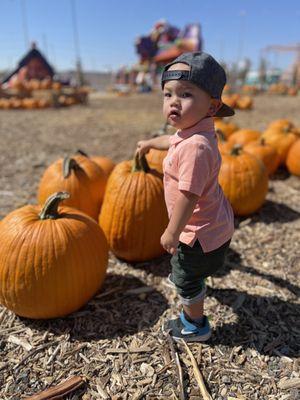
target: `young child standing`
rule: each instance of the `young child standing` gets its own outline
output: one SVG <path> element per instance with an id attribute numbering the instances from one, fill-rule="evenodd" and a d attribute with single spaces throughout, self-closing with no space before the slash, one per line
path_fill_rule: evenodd
<path id="1" fill-rule="evenodd" d="M 233 110 L 221 101 L 222 90 L 226 82 L 226 73 L 213 57 L 203 52 L 194 52 L 181 55 L 171 63 L 165 66 L 162 76 L 162 86 L 164 98 L 163 107 L 163 114 L 169 124 L 178 129 L 174 135 L 166 135 L 138 142 L 137 151 L 140 157 L 151 149 L 169 150 L 163 164 L 165 199 L 169 216 L 169 223 L 161 238 L 161 244 L 172 256 L 171 261 L 172 271 L 169 277 L 169 282 L 176 287 L 183 309 L 178 318 L 167 321 L 163 329 L 170 331 L 174 339 L 182 338 L 186 341 L 205 341 L 212 335 L 208 319 L 204 314 L 204 299 L 206 290 L 204 280 L 222 266 L 234 229 L 233 212 L 218 183 L 218 175 L 221 163 L 221 157 L 218 150 L 217 139 L 214 129 L 213 116 L 230 116 L 234 114 Z"/>

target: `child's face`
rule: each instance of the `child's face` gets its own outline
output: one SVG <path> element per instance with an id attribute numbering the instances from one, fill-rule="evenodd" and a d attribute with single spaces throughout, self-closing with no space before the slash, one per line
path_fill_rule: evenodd
<path id="1" fill-rule="evenodd" d="M 168 123 L 178 129 L 185 129 L 194 125 L 210 113 L 213 114 L 215 110 L 215 104 L 209 94 L 191 82 L 182 80 L 170 80 L 165 83 L 163 92 L 164 96 L 163 109 L 163 114 Z M 188 70 L 190 69 L 188 65 L 182 63 L 178 63 L 171 66 L 168 70 Z"/>

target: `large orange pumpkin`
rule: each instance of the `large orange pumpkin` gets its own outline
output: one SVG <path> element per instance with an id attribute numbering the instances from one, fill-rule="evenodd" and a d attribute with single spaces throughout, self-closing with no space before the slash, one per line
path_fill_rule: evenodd
<path id="1" fill-rule="evenodd" d="M 240 129 L 235 132 L 230 136 L 228 140 L 232 145 L 236 145 L 237 144 L 243 146 L 252 141 L 255 141 L 259 139 L 261 135 L 262 134 L 258 131 L 249 129 Z"/>
<path id="2" fill-rule="evenodd" d="M 219 182 L 225 194 L 232 206 L 235 215 L 244 216 L 252 214 L 260 208 L 264 201 L 268 190 L 268 175 L 264 164 L 256 157 L 243 151 L 240 146 L 235 146 L 229 154 L 222 154 L 222 163 L 219 175 Z"/>
<path id="3" fill-rule="evenodd" d="M 165 252 L 160 243 L 160 238 L 168 223 L 168 219 L 167 212 L 164 200 L 163 185 L 162 181 L 157 171 L 150 169 L 144 156 L 140 161 L 136 155 L 134 161 L 125 161 L 118 164 L 111 174 L 108 181 L 105 195 L 99 219 L 99 222 L 106 236 L 112 252 L 118 257 L 127 261 L 132 262 L 145 261 L 162 255 Z"/>
<path id="4" fill-rule="evenodd" d="M 107 176 L 97 164 L 87 157 L 80 155 L 75 155 L 70 158 L 60 159 L 48 167 L 41 180 L 38 191 L 38 200 L 39 204 L 43 204 L 52 193 L 59 191 L 66 191 L 70 193 L 70 197 L 64 204 L 78 209 L 86 213 L 97 221 L 104 195 L 107 180 Z"/>
<path id="5" fill-rule="evenodd" d="M 299 131 L 288 121 L 282 123 L 281 128 L 279 125 L 274 127 L 270 127 L 264 132 L 263 132 L 262 136 L 265 140 L 266 143 L 272 145 L 276 150 L 279 155 L 280 159 L 280 164 L 285 164 L 288 152 L 293 143 L 299 138 Z"/>
<path id="6" fill-rule="evenodd" d="M 300 176 L 300 139 L 298 139 L 291 147 L 289 150 L 286 161 L 286 165 L 290 173 L 294 175 Z"/>
<path id="7" fill-rule="evenodd" d="M 99 290 L 105 277 L 108 258 L 108 245 L 103 232 L 97 223 L 80 211 L 64 206 L 58 208 L 59 202 L 67 197 L 68 193 L 55 193 L 47 201 L 44 207 L 33 205 L 28 205 L 12 212 L 3 219 L 0 226 L 0 303 L 20 316 L 40 319 L 62 317 L 79 309 Z"/>
<path id="8" fill-rule="evenodd" d="M 266 168 L 269 175 L 273 174 L 277 169 L 280 163 L 280 158 L 277 152 L 274 148 L 274 147 L 264 142 L 266 141 L 262 138 L 260 140 L 248 143 L 245 147 L 244 145 L 244 151 L 249 153 L 259 158 L 264 164 Z"/>

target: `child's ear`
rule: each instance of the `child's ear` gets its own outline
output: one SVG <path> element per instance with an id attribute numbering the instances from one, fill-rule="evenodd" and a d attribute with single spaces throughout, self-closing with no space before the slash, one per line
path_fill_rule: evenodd
<path id="1" fill-rule="evenodd" d="M 217 99 L 211 99 L 211 103 L 210 107 L 208 111 L 208 116 L 214 116 L 219 109 L 221 108 L 222 104 L 221 100 Z"/>

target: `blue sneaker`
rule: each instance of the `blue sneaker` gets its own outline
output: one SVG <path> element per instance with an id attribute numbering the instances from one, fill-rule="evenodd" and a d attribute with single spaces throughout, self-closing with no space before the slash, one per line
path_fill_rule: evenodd
<path id="1" fill-rule="evenodd" d="M 206 341 L 210 338 L 211 334 L 211 328 L 207 316 L 203 316 L 203 325 L 199 326 L 196 324 L 187 320 L 183 312 L 181 312 L 179 318 L 167 321 L 162 328 L 165 333 L 169 331 L 174 340 L 182 339 L 187 342 L 202 342 Z"/>

